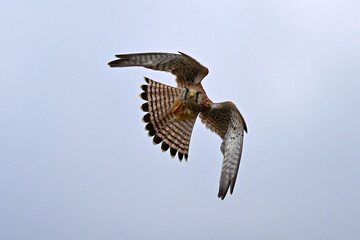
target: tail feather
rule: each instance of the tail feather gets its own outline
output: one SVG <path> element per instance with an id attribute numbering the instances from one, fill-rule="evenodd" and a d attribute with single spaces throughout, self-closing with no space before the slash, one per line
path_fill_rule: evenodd
<path id="1" fill-rule="evenodd" d="M 191 135 L 196 118 L 179 121 L 176 118 L 174 114 L 170 113 L 170 110 L 177 98 L 181 95 L 182 89 L 173 87 L 159 83 L 148 78 L 145 78 L 147 85 L 142 85 L 141 87 L 144 92 L 140 93 L 140 97 L 147 101 L 140 108 L 147 113 L 143 116 L 143 121 L 147 123 L 145 128 L 148 132 L 149 136 L 153 136 L 153 140 L 154 144 L 158 144 L 162 143 L 161 146 L 162 151 L 166 151 L 170 148 L 170 153 L 173 158 L 177 154 L 180 161 L 184 158 L 187 160 Z"/>

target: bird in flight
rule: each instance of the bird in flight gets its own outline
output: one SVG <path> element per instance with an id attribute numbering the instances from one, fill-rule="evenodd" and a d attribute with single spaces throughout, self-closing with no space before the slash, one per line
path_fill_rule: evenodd
<path id="1" fill-rule="evenodd" d="M 221 137 L 222 141 L 220 148 L 223 155 L 223 160 L 219 188 L 218 197 L 224 199 L 229 189 L 232 195 L 234 188 L 239 168 L 243 145 L 244 131 L 247 132 L 247 127 L 244 118 L 233 102 L 228 101 L 219 103 L 213 103 L 208 97 L 201 84 L 202 79 L 208 74 L 208 69 L 193 58 L 181 52 L 177 54 L 173 53 L 166 53 L 154 52 L 152 53 L 145 53 L 123 54 L 115 55 L 118 59 L 108 63 L 110 67 L 128 67 L 139 66 L 155 70 L 170 72 L 176 76 L 177 87 L 168 86 L 145 77 L 146 84 L 140 87 L 143 91 L 139 96 L 146 101 L 140 108 L 146 113 L 143 118 L 143 122 L 147 123 L 145 128 L 155 144 L 161 144 L 162 151 L 169 150 L 172 157 L 178 156 L 179 160 L 188 159 L 190 139 L 195 122 L 198 116 L 207 127 Z"/>

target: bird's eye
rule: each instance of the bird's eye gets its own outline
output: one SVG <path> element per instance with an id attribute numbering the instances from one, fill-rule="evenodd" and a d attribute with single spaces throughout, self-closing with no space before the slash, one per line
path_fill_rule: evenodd
<path id="1" fill-rule="evenodd" d="M 197 103 L 200 93 L 198 90 L 196 93 L 196 97 L 195 98 Z"/>
<path id="2" fill-rule="evenodd" d="M 184 98 L 186 99 L 189 92 L 189 90 L 190 89 L 186 88 L 184 90 Z"/>

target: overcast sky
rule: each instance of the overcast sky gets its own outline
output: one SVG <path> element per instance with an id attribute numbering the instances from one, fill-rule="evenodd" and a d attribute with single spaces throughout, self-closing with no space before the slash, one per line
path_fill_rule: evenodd
<path id="1" fill-rule="evenodd" d="M 358 0 L 310 1 L 185 1 L 177 3 L 170 1 L 8 1 L 1 4 L 0 45 L 0 239 L 223 239 L 359 239 L 360 233 L 360 18 L 360 4 Z M 138 96 L 144 76 L 175 86 L 173 75 L 140 68 L 110 69 L 106 63 L 114 59 L 114 54 L 147 51 L 186 52 L 211 70 L 202 83 L 209 97 L 215 102 L 230 100 L 236 104 L 245 118 L 249 130 L 245 137 L 241 166 L 234 192 L 221 201 L 217 195 L 222 159 L 220 148 L 221 139 L 197 121 L 192 136 L 188 162 L 179 162 L 152 144 L 141 119 L 144 114 L 139 107 L 143 102 Z"/>

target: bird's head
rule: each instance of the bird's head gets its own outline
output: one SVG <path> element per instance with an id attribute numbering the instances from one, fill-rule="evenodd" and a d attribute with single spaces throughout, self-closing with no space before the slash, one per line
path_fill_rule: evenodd
<path id="1" fill-rule="evenodd" d="M 203 95 L 201 91 L 193 90 L 195 89 L 184 88 L 183 92 L 182 93 L 181 98 L 182 102 L 186 105 L 197 105 L 201 104 Z"/>

